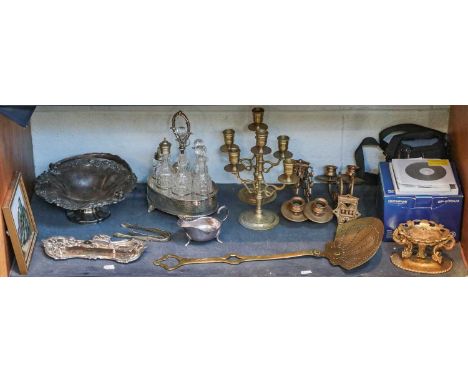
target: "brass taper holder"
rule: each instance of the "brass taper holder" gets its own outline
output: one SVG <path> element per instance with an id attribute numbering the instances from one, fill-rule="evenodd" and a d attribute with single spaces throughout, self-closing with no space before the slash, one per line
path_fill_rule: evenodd
<path id="1" fill-rule="evenodd" d="M 346 167 L 346 171 L 345 173 L 340 175 L 339 180 L 339 194 L 341 195 L 350 194 L 348 195 L 353 195 L 354 191 L 354 187 L 356 178 L 356 173 L 359 168 L 355 165 L 347 165 Z M 344 182 L 348 184 L 348 189 L 346 193 L 345 191 Z"/>
<path id="2" fill-rule="evenodd" d="M 225 144 L 220 148 L 221 152 L 225 152 L 224 153 L 228 152 L 232 148 L 239 148 L 238 146 L 234 144 L 234 139 L 235 131 L 232 129 L 227 129 L 223 131 L 224 140 Z"/>
<path id="3" fill-rule="evenodd" d="M 294 173 L 294 161 L 292 158 L 292 153 L 288 151 L 289 136 L 284 135 L 278 136 L 278 151 L 274 153 L 274 157 L 278 160 L 274 162 L 264 159 L 264 155 L 270 154 L 272 150 L 267 146 L 268 134 L 268 127 L 263 121 L 264 109 L 260 108 L 255 108 L 252 110 L 254 122 L 249 125 L 249 130 L 255 131 L 256 145 L 251 148 L 252 158 L 240 158 L 240 150 L 238 146 L 234 144 L 234 130 L 228 129 L 223 131 L 224 145 L 219 149 L 223 152 L 228 152 L 229 163 L 224 169 L 237 177 L 243 186 L 244 196 L 247 202 L 253 201 L 256 207 L 255 210 L 249 210 L 242 212 L 239 218 L 239 222 L 246 228 L 256 230 L 266 230 L 271 229 L 279 223 L 279 216 L 275 212 L 263 209 L 262 206 L 268 200 L 270 201 L 274 199 L 277 191 L 284 189 L 288 185 L 298 184 L 299 179 Z M 273 168 L 281 164 L 283 162 L 284 169 L 284 173 L 277 178 L 282 186 L 266 183 L 264 179 L 264 174 L 269 172 Z M 240 176 L 241 171 L 253 171 L 253 179 L 245 179 Z M 242 194 L 240 193 L 241 200 L 243 200 Z"/>

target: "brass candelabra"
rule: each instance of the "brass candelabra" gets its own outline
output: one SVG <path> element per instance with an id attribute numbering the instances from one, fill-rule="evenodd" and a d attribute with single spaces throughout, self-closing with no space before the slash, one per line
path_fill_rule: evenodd
<path id="1" fill-rule="evenodd" d="M 264 109 L 256 108 L 252 109 L 254 122 L 249 125 L 249 130 L 255 131 L 256 145 L 251 148 L 252 158 L 240 158 L 240 148 L 234 142 L 234 129 L 223 130 L 224 145 L 220 148 L 222 152 L 227 152 L 230 164 L 226 165 L 224 169 L 236 176 L 244 187 L 244 197 L 240 193 L 240 198 L 250 204 L 255 204 L 255 210 L 247 210 L 241 213 L 239 220 L 240 224 L 249 229 L 256 230 L 266 230 L 271 229 L 279 223 L 279 216 L 275 212 L 261 208 L 266 201 L 274 200 L 277 191 L 283 190 L 288 185 L 296 185 L 300 179 L 294 174 L 294 165 L 293 154 L 288 151 L 289 137 L 285 135 L 278 136 L 278 150 L 272 155 L 278 160 L 274 161 L 265 160 L 264 155 L 270 154 L 272 150 L 267 145 L 268 127 L 263 121 Z M 283 162 L 284 173 L 277 178 L 280 186 L 265 182 L 264 175 Z M 253 179 L 244 179 L 239 174 L 244 171 L 253 172 Z"/>

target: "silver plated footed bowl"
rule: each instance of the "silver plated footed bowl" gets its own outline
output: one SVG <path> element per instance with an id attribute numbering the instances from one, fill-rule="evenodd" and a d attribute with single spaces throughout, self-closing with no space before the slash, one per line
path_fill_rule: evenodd
<path id="1" fill-rule="evenodd" d="M 128 163 L 118 156 L 107 153 L 88 153 L 67 158 L 49 165 L 49 169 L 43 173 L 36 179 L 35 190 L 36 194 L 48 202 L 65 209 L 67 217 L 73 222 L 82 224 L 99 222 L 110 216 L 108 205 L 120 202 L 134 189 L 137 179 Z"/>

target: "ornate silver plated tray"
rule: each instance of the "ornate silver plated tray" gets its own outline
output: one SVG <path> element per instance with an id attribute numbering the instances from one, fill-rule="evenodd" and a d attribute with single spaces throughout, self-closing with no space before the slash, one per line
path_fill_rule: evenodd
<path id="1" fill-rule="evenodd" d="M 110 211 L 107 205 L 121 202 L 132 190 L 136 183 L 137 179 L 127 162 L 118 156 L 106 153 L 89 153 L 81 155 L 70 157 L 49 165 L 49 170 L 41 174 L 36 180 L 35 191 L 37 195 L 49 202 L 67 210 L 67 217 L 72 221 L 78 223 L 95 223 L 103 220 L 110 216 Z"/>
<path id="2" fill-rule="evenodd" d="M 121 263 L 129 263 L 138 259 L 146 248 L 145 244 L 140 240 L 135 239 L 115 241 L 111 241 L 110 237 L 106 235 L 96 235 L 90 240 L 78 240 L 73 237 L 63 237 L 61 236 L 51 237 L 42 241 L 43 246 L 46 254 L 50 257 L 57 260 L 62 260 L 74 258 L 79 258 L 96 260 L 99 259 L 112 260 Z"/>

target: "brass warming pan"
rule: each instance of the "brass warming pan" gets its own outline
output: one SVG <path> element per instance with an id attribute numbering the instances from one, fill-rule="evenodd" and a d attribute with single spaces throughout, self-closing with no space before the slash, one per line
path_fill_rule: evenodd
<path id="1" fill-rule="evenodd" d="M 381 244 L 384 230 L 383 224 L 379 219 L 371 217 L 367 217 L 350 221 L 346 223 L 338 225 L 335 240 L 327 243 L 324 252 L 316 249 L 298 251 L 289 253 L 276 254 L 270 255 L 246 256 L 236 253 L 230 253 L 222 257 L 190 258 L 184 258 L 174 254 L 167 254 L 154 261 L 154 264 L 170 271 L 174 270 L 185 265 L 194 264 L 225 263 L 235 265 L 245 262 L 258 261 L 278 260 L 305 257 L 324 257 L 328 259 L 332 265 L 339 266 L 347 270 L 350 270 L 358 267 L 369 261 L 377 252 Z M 173 265 L 169 265 L 172 261 Z"/>

